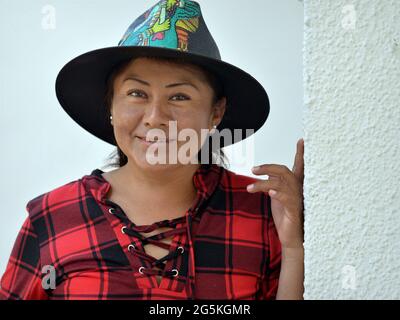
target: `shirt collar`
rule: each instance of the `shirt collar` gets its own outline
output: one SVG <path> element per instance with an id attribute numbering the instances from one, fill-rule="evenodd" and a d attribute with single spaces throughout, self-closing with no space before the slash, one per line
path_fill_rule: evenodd
<path id="1" fill-rule="evenodd" d="M 209 197 L 213 194 L 221 179 L 224 168 L 216 164 L 201 164 L 193 175 L 193 182 L 197 192 L 197 196 L 192 206 L 189 210 L 192 214 L 194 214 L 199 211 L 199 207 L 203 205 Z M 82 179 L 85 189 L 92 194 L 93 197 L 99 202 L 106 204 L 106 196 L 111 187 L 110 183 L 102 177 L 103 170 L 96 168 L 89 175 L 85 175 Z"/>

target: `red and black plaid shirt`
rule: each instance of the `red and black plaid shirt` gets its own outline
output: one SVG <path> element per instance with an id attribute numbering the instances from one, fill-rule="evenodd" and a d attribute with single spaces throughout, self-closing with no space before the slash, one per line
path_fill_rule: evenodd
<path id="1" fill-rule="evenodd" d="M 237 174 L 215 164 L 202 166 L 194 173 L 193 181 L 197 190 L 197 198 L 184 217 L 162 221 L 149 225 L 136 226 L 126 216 L 121 207 L 107 199 L 106 195 L 111 186 L 102 176 L 103 171 L 95 169 L 90 174 L 41 195 L 29 201 L 26 207 L 29 214 L 22 227 L 15 242 L 6 270 L 1 280 L 0 299 L 7 299 L 225 299 L 276 299 L 281 260 L 281 246 L 271 214 L 270 199 L 267 193 L 247 193 L 246 186 L 257 179 Z M 161 239 L 169 234 L 173 241 L 167 247 L 170 253 L 162 259 L 157 260 L 145 253 L 143 246 L 147 243 L 160 243 Z M 145 238 L 142 232 L 149 232 L 161 226 L 170 226 L 169 231 Z M 43 286 L 44 282 L 49 283 L 48 266 L 54 270 L 55 289 Z M 155 274 L 163 275 L 159 285 L 156 280 Z"/>

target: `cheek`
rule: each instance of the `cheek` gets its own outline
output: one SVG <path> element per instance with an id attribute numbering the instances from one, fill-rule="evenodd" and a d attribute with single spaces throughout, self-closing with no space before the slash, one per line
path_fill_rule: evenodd
<path id="1" fill-rule="evenodd" d="M 209 124 L 209 120 L 211 115 L 210 108 L 204 105 L 200 101 L 181 109 L 177 109 L 175 116 L 178 121 L 184 124 L 188 128 L 192 128 L 196 130 L 200 130 L 202 128 L 207 128 Z"/>
<path id="2" fill-rule="evenodd" d="M 192 113 L 184 117 L 176 117 L 177 121 L 178 127 L 180 130 L 185 129 L 189 129 L 193 130 L 199 135 L 201 134 L 201 130 L 207 128 L 208 128 L 208 117 L 201 113 L 198 114 L 196 113 Z"/>
<path id="3" fill-rule="evenodd" d="M 141 109 L 128 104 L 126 102 L 120 101 L 117 100 L 116 103 L 113 104 L 114 114 L 113 118 L 115 119 L 115 124 L 116 128 L 120 128 L 131 127 L 138 122 L 141 116 Z"/>

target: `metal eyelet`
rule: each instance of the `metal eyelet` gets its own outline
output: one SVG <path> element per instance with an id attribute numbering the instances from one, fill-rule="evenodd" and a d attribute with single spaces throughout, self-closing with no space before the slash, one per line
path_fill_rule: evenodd
<path id="1" fill-rule="evenodd" d="M 121 229 L 121 231 L 124 235 L 125 233 L 125 231 L 124 231 L 126 228 L 126 226 L 123 226 Z"/>
<path id="2" fill-rule="evenodd" d="M 180 245 L 177 249 L 177 250 L 181 250 L 181 254 L 185 253 L 184 252 L 184 248 L 181 246 Z"/>
<path id="3" fill-rule="evenodd" d="M 172 276 L 174 277 L 178 276 L 179 272 L 177 269 L 174 269 L 170 270 L 175 272 L 176 273 Z"/>
<path id="4" fill-rule="evenodd" d="M 108 208 L 110 209 L 108 210 L 110 214 L 115 214 L 115 208 L 111 207 L 112 208 Z"/>
<path id="5" fill-rule="evenodd" d="M 131 250 L 135 249 L 135 246 L 132 244 L 131 243 L 128 247 L 128 251 L 132 251 Z"/>
<path id="6" fill-rule="evenodd" d="M 142 270 L 145 269 L 142 265 L 139 269 L 139 273 L 144 274 Z"/>

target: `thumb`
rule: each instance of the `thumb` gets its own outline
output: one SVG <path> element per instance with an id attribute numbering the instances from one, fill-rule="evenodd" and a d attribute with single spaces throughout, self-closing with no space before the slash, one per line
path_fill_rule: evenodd
<path id="1" fill-rule="evenodd" d="M 293 167 L 292 171 L 297 178 L 302 182 L 303 182 L 304 178 L 304 139 L 302 138 L 298 140 L 297 145 L 297 149 L 296 153 Z"/>

